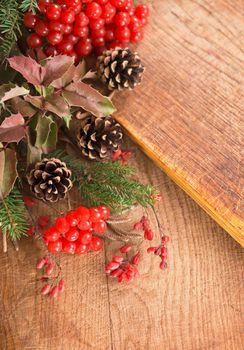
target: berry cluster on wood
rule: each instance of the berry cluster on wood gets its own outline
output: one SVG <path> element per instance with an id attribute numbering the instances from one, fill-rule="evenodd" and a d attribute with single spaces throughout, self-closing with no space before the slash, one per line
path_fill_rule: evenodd
<path id="1" fill-rule="evenodd" d="M 107 228 L 105 220 L 107 220 L 110 214 L 109 210 L 106 206 L 94 207 L 90 209 L 80 205 L 75 211 L 68 212 L 65 217 L 60 217 L 56 218 L 55 224 L 47 229 L 43 231 L 43 240 L 46 244 L 48 250 L 52 253 L 58 253 L 62 251 L 66 253 L 73 254 L 75 253 L 79 255 L 86 254 L 89 250 L 94 251 L 98 251 L 102 249 L 103 245 L 103 240 L 94 234 L 104 234 Z"/>
<path id="2" fill-rule="evenodd" d="M 27 12 L 24 16 L 24 24 L 31 32 L 27 38 L 27 43 L 30 48 L 38 48 L 43 47 L 47 56 L 51 56 L 59 54 L 65 54 L 75 56 L 79 59 L 90 54 L 94 50 L 99 56 L 104 50 L 119 47 L 127 47 L 130 41 L 136 43 L 143 39 L 143 27 L 148 23 L 149 10 L 147 5 L 140 4 L 135 7 L 132 0 L 38 0 L 39 13 L 36 15 L 31 12 Z"/>
<path id="3" fill-rule="evenodd" d="M 160 269 L 165 270 L 167 267 L 167 258 L 168 250 L 166 246 L 166 245 L 169 241 L 169 236 L 164 235 L 161 239 L 161 243 L 159 246 L 155 247 L 149 247 L 147 250 L 148 253 L 154 253 L 155 255 L 160 257 L 161 261 L 159 265 Z"/>

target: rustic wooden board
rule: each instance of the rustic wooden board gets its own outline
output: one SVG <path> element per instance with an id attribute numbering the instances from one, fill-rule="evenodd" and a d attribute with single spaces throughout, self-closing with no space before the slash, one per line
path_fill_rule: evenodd
<path id="1" fill-rule="evenodd" d="M 131 136 L 154 161 L 228 232 L 240 243 L 244 245 L 244 207 L 243 203 L 244 173 L 243 155 L 244 145 L 244 123 L 243 98 L 241 82 L 243 75 L 243 31 L 244 1 L 223 0 L 213 1 L 209 0 L 177 1 L 151 0 L 151 22 L 146 31 L 146 39 L 137 47 L 146 67 L 143 84 L 132 93 L 126 92 L 116 96 L 115 101 L 119 112 L 117 118 Z"/>
<path id="2" fill-rule="evenodd" d="M 30 238 L 21 240 L 20 250 L 17 254 L 9 244 L 8 254 L 3 254 L 0 239 L 0 350 L 159 350 L 163 349 L 168 350 L 239 350 L 243 349 L 243 277 L 244 255 L 241 247 L 228 235 L 195 203 L 141 152 L 136 152 L 135 166 L 139 166 L 142 181 L 150 182 L 159 188 L 165 199 L 159 205 L 158 210 L 161 222 L 171 237 L 169 248 L 169 269 L 163 273 L 158 267 L 158 262 L 152 255 L 146 254 L 142 262 L 140 279 L 132 284 L 120 286 L 104 276 L 105 253 L 101 252 L 82 257 L 61 256 L 66 283 L 66 292 L 55 301 L 41 297 L 38 293 L 39 285 L 36 279 L 40 276 L 35 269 L 36 259 L 43 255 L 39 243 Z M 41 205 L 36 210 L 37 215 L 47 212 L 47 206 Z M 112 245 L 105 250 L 108 258 L 115 252 Z"/>

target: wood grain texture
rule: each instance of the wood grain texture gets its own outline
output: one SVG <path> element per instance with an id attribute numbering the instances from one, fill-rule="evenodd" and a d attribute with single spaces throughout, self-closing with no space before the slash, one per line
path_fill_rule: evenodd
<path id="1" fill-rule="evenodd" d="M 164 273 L 158 267 L 158 260 L 146 253 L 142 261 L 140 279 L 131 285 L 120 286 L 104 276 L 105 255 L 109 258 L 115 251 L 115 243 L 110 243 L 105 252 L 97 253 L 82 257 L 61 256 L 66 282 L 66 292 L 55 301 L 41 297 L 38 293 L 40 286 L 36 280 L 39 275 L 35 269 L 36 258 L 42 256 L 39 243 L 29 238 L 21 241 L 20 250 L 17 254 L 10 245 L 7 255 L 0 253 L 0 350 L 7 350 L 156 350 L 242 350 L 244 341 L 243 326 L 243 281 L 244 273 L 243 264 L 244 260 L 242 248 L 227 234 L 190 198 L 144 155 L 133 146 L 135 153 L 134 164 L 139 167 L 140 175 L 143 181 L 153 183 L 163 193 L 164 201 L 158 207 L 159 217 L 165 229 L 170 235 L 172 240 L 169 246 L 169 260 L 170 268 Z M 35 210 L 46 213 L 48 208 L 43 205 Z"/>
<path id="2" fill-rule="evenodd" d="M 244 133 L 243 76 L 244 69 L 243 34 L 244 2 L 227 0 L 169 1 L 151 0 L 151 21 L 146 30 L 146 39 L 139 45 L 138 50 L 146 67 L 143 83 L 133 93 L 125 92 L 116 96 L 115 101 L 118 111 L 117 119 L 123 125 L 130 135 L 158 165 L 240 243 L 244 246 L 244 203 L 243 199 L 244 177 Z"/>

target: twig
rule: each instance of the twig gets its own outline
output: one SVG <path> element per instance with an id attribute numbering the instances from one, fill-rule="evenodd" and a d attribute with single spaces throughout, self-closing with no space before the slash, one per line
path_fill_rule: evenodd
<path id="1" fill-rule="evenodd" d="M 6 253 L 7 251 L 7 236 L 6 232 L 7 231 L 3 232 L 2 236 L 3 234 L 3 252 Z"/>
<path id="2" fill-rule="evenodd" d="M 17 240 L 12 240 L 12 243 L 16 251 L 19 251 L 19 245 Z"/>

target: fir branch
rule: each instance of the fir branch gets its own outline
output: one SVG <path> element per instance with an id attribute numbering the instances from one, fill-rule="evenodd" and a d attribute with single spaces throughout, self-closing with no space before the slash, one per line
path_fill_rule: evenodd
<path id="1" fill-rule="evenodd" d="M 132 167 L 116 162 L 91 163 L 88 165 L 84 164 L 79 160 L 69 155 L 65 155 L 63 151 L 56 150 L 50 156 L 58 158 L 67 164 L 67 166 L 73 171 L 72 180 L 76 184 L 81 196 L 88 206 L 106 205 L 114 212 L 120 212 L 137 204 L 139 204 L 145 207 L 154 205 L 153 195 L 157 193 L 154 187 L 148 185 L 144 185 L 138 182 L 134 177 L 135 171 Z"/>
<path id="2" fill-rule="evenodd" d="M 12 240 L 16 240 L 21 238 L 21 236 L 25 235 L 28 227 L 27 215 L 24 203 L 21 195 L 18 189 L 14 188 L 11 193 L 0 202 L 0 217 L 1 229 L 3 233 L 8 235 Z"/>

